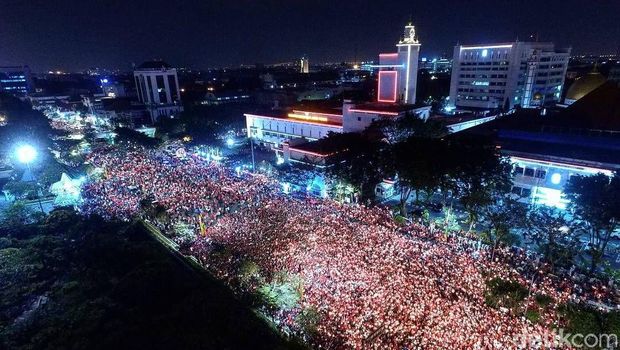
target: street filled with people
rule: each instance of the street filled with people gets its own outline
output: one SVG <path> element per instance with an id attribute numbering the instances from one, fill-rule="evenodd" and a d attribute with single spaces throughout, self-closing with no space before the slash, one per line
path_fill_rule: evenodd
<path id="1" fill-rule="evenodd" d="M 149 206 L 162 208 L 162 213 L 151 220 L 165 233 L 175 238 L 171 228 L 179 222 L 188 225 L 196 237 L 183 251 L 197 258 L 205 268 L 236 290 L 253 294 L 264 284 L 290 283 L 296 295 L 295 305 L 281 304 L 270 314 L 283 330 L 302 334 L 301 315 L 312 309 L 318 314 L 318 323 L 310 341 L 317 347 L 329 349 L 494 349 L 525 348 L 524 339 L 551 338 L 553 328 L 562 322 L 556 308 L 567 302 L 590 302 L 609 303 L 616 295 L 616 289 L 602 283 L 578 283 L 567 273 L 551 273 L 546 264 L 522 250 L 506 247 L 492 252 L 472 235 L 449 234 L 415 223 L 397 223 L 388 208 L 355 204 L 342 204 L 332 200 L 312 197 L 294 198 L 283 193 L 277 181 L 263 175 L 236 171 L 188 152 L 179 152 L 173 148 L 150 150 L 139 147 L 116 148 L 110 147 L 94 151 L 88 160 L 92 170 L 91 180 L 83 188 L 84 203 L 81 209 L 85 214 L 97 214 L 109 219 L 129 220 L 144 215 Z M 529 291 L 519 308 L 493 307 L 486 303 L 489 280 L 515 281 Z M 540 313 L 540 322 L 533 322 L 524 316 L 526 310 L 535 310 Z M 535 302 L 542 296 L 549 297 L 550 304 L 542 306 Z M 256 266 L 249 279 L 245 268 L 250 262 Z"/>

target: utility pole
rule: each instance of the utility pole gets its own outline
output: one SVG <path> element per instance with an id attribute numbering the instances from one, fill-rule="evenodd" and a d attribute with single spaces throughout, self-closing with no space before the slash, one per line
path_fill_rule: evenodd
<path id="1" fill-rule="evenodd" d="M 250 137 L 251 150 L 252 160 L 252 171 L 254 174 L 255 170 L 255 163 L 254 146 L 253 139 L 254 138 Z"/>

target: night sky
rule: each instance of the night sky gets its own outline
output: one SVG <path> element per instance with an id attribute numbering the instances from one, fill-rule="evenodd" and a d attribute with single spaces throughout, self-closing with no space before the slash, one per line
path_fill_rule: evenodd
<path id="1" fill-rule="evenodd" d="M 620 46 L 620 0 L 451 0 L 381 0 L 369 1 L 347 0 L 164 0 L 109 0 L 0 0 L 0 65 L 27 64 L 35 71 L 55 69 L 73 70 L 95 67 L 129 69 L 132 62 L 138 63 L 151 58 L 162 58 L 174 65 L 201 68 L 232 66 L 243 64 L 283 62 L 306 54 L 312 62 L 375 59 L 380 51 L 392 51 L 410 15 L 416 25 L 422 45 L 422 57 L 450 53 L 456 43 L 477 43 L 499 41 L 526 40 L 531 33 L 538 32 L 541 41 L 552 41 L 561 46 L 573 46 L 573 53 L 617 53 Z"/>

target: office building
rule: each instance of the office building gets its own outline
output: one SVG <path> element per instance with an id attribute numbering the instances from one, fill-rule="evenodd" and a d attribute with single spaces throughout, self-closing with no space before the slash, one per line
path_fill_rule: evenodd
<path id="1" fill-rule="evenodd" d="M 508 110 L 512 109 L 516 106 L 527 108 L 534 108 L 554 105 L 560 101 L 565 77 L 570 55 L 570 49 L 556 49 L 553 43 L 527 42 L 513 42 L 500 44 L 482 45 L 459 45 L 454 47 L 452 76 L 450 90 L 450 107 L 462 111 L 487 111 L 499 109 Z"/>
<path id="2" fill-rule="evenodd" d="M 551 206 L 563 209 L 567 207 L 568 201 L 563 195 L 564 188 L 572 176 L 587 176 L 600 173 L 610 176 L 616 171 L 620 171 L 620 86 L 614 82 L 607 82 L 573 104 L 557 113 L 541 117 L 538 113 L 520 112 L 510 116 L 497 119 L 484 125 L 467 130 L 464 135 L 472 133 L 477 137 L 490 136 L 494 139 L 503 156 L 507 157 L 513 164 L 513 194 L 523 203 Z"/>
<path id="3" fill-rule="evenodd" d="M 134 71 L 134 78 L 139 101 L 145 105 L 151 116 L 152 121 L 155 122 L 161 118 L 173 116 L 183 110 L 180 97 L 180 90 L 178 81 L 177 70 L 166 63 L 162 61 L 148 61 L 137 67 Z"/>
<path id="4" fill-rule="evenodd" d="M 13 95 L 24 96 L 32 92 L 33 86 L 32 81 L 31 72 L 28 66 L 5 66 L 0 68 L 0 91 L 4 91 Z"/>

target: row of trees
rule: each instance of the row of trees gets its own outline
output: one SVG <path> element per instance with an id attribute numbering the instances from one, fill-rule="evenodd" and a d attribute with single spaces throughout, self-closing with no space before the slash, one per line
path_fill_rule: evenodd
<path id="1" fill-rule="evenodd" d="M 489 139 L 447 136 L 447 131 L 438 123 L 431 121 L 426 122 L 412 116 L 399 119 L 383 121 L 374 124 L 363 134 L 333 134 L 328 137 L 335 149 L 342 150 L 328 159 L 328 173 L 355 186 L 365 200 L 373 199 L 375 186 L 385 178 L 394 177 L 399 196 L 399 210 L 402 217 L 407 215 L 407 204 L 413 200 L 416 204 L 434 199 L 442 204 L 444 215 L 444 227 L 449 226 L 448 219 L 453 217 L 453 208 L 457 206 L 466 213 L 465 223 L 468 231 L 478 226 L 483 240 L 495 250 L 501 246 L 525 243 L 536 248 L 551 265 L 570 266 L 583 251 L 591 273 L 596 272 L 610 248 L 610 243 L 617 235 L 620 212 L 620 180 L 618 175 L 611 178 L 603 174 L 587 177 L 573 176 L 564 191 L 571 204 L 568 211 L 540 206 L 529 206 L 519 202 L 520 198 L 512 193 L 512 166 Z"/>

